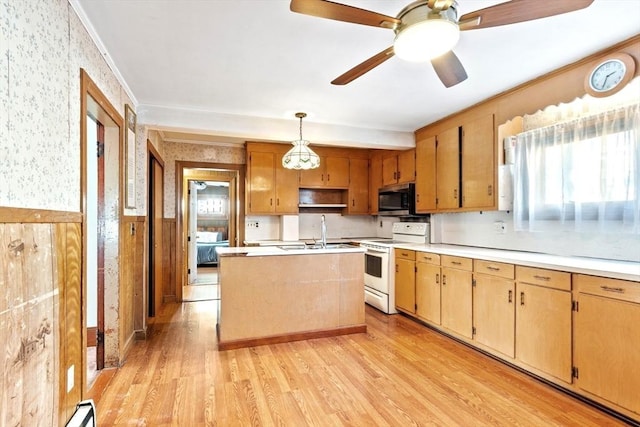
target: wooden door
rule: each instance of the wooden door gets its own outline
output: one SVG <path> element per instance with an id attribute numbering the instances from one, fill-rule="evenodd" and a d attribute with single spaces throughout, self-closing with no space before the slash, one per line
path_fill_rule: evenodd
<path id="1" fill-rule="evenodd" d="M 325 185 L 332 188 L 343 188 L 347 189 L 349 186 L 349 169 L 350 159 L 347 157 L 325 157 L 325 168 L 326 174 Z"/>
<path id="2" fill-rule="evenodd" d="M 395 304 L 397 308 L 410 313 L 415 313 L 415 306 L 416 302 L 415 295 L 415 264 L 414 260 L 404 259 L 396 257 L 395 286 Z"/>
<path id="3" fill-rule="evenodd" d="M 189 200 L 187 213 L 188 223 L 187 233 L 188 236 L 187 241 L 188 263 L 187 267 L 188 283 L 189 284 L 195 283 L 197 279 L 197 221 L 198 217 L 197 194 L 198 191 L 196 182 L 190 180 L 188 183 L 188 200 Z"/>
<path id="4" fill-rule="evenodd" d="M 437 325 L 441 324 L 441 295 L 440 272 L 440 266 L 430 264 L 423 262 L 416 262 L 416 302 L 417 306 L 416 313 L 419 317 Z"/>
<path id="5" fill-rule="evenodd" d="M 274 174 L 274 153 L 254 151 L 250 153 L 249 160 L 249 207 L 248 211 L 251 213 L 273 213 L 274 209 L 274 197 L 275 193 Z"/>
<path id="6" fill-rule="evenodd" d="M 382 159 L 382 185 L 385 186 L 392 185 L 397 183 L 397 154 L 392 156 L 387 156 Z"/>
<path id="7" fill-rule="evenodd" d="M 355 158 L 350 160 L 349 165 L 349 172 L 350 180 L 348 194 L 348 203 L 347 212 L 350 214 L 369 214 L 369 163 L 368 159 L 359 159 Z"/>
<path id="8" fill-rule="evenodd" d="M 515 353 L 515 285 L 513 280 L 481 274 L 476 274 L 474 278 L 475 284 L 473 288 L 473 306 L 474 340 L 500 352 L 510 357 L 514 357 Z"/>
<path id="9" fill-rule="evenodd" d="M 433 211 L 436 209 L 436 138 L 433 136 L 416 142 L 416 160 L 415 164 L 416 174 L 416 182 L 415 186 L 416 194 L 416 211 L 422 213 Z"/>
<path id="10" fill-rule="evenodd" d="M 299 173 L 299 186 L 303 188 L 309 188 L 324 187 L 326 179 L 326 166 L 327 158 L 323 156 L 320 156 L 320 165 L 318 168 L 306 170 L 301 170 Z"/>
<path id="11" fill-rule="evenodd" d="M 568 383 L 571 383 L 571 292 L 549 288 L 518 282 L 516 289 L 516 358 L 529 365 Z"/>
<path id="12" fill-rule="evenodd" d="M 416 164 L 416 152 L 414 148 L 409 150 L 401 151 L 397 157 L 397 182 L 402 183 L 415 182 Z"/>
<path id="13" fill-rule="evenodd" d="M 468 338 L 472 338 L 472 272 L 442 267 L 442 274 L 441 299 L 441 320 L 442 326 Z"/>
<path id="14" fill-rule="evenodd" d="M 464 124 L 462 138 L 462 207 L 485 208 L 494 207 L 496 203 L 495 190 L 496 164 L 496 157 L 494 135 L 494 126 L 493 115 L 488 115 Z"/>
<path id="15" fill-rule="evenodd" d="M 299 171 L 284 168 L 279 160 L 280 160 L 280 155 L 276 155 L 275 164 L 275 210 L 277 213 L 290 214 L 297 214 L 299 201 L 298 178 Z"/>
<path id="16" fill-rule="evenodd" d="M 574 341 L 575 365 L 578 370 L 576 385 L 582 389 L 636 413 L 640 413 L 640 353 L 639 349 L 640 337 L 640 304 L 599 296 L 580 293 L 578 299 L 578 310 L 575 314 Z"/>
<path id="17" fill-rule="evenodd" d="M 460 156 L 459 132 L 459 128 L 455 127 L 445 131 L 437 136 L 436 163 L 437 206 L 438 210 L 455 209 L 460 207 L 459 193 L 460 173 L 459 154 Z"/>
<path id="18" fill-rule="evenodd" d="M 157 315 L 162 304 L 163 290 L 163 236 L 162 232 L 163 226 L 163 168 L 160 163 L 152 159 L 152 210 L 151 214 L 152 228 L 150 235 L 151 240 L 150 245 L 150 253 L 151 257 L 150 268 L 150 288 L 149 315 L 153 316 Z"/>

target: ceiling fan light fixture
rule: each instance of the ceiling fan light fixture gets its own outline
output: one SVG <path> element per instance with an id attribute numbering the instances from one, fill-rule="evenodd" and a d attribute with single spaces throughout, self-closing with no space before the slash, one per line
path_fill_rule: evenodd
<path id="1" fill-rule="evenodd" d="M 409 25 L 400 29 L 397 34 L 394 43 L 394 51 L 395 55 L 404 60 L 412 62 L 425 62 L 442 55 L 452 49 L 458 41 L 460 36 L 458 24 L 436 15 L 436 17 Z"/>
<path id="2" fill-rule="evenodd" d="M 302 138 L 302 119 L 306 117 L 306 113 L 299 112 L 294 115 L 300 119 L 300 128 L 299 139 L 292 141 L 293 147 L 282 157 L 282 166 L 287 169 L 306 170 L 317 168 L 320 166 L 320 158 L 309 146 L 309 141 Z"/>

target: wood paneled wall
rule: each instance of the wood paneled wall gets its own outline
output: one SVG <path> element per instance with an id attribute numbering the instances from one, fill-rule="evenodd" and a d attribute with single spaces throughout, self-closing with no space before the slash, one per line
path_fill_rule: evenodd
<path id="1" fill-rule="evenodd" d="M 162 258 L 163 268 L 163 302 L 174 302 L 178 300 L 178 282 L 176 266 L 176 253 L 175 253 L 177 245 L 176 237 L 176 222 L 175 218 L 165 218 L 163 221 L 163 254 Z"/>

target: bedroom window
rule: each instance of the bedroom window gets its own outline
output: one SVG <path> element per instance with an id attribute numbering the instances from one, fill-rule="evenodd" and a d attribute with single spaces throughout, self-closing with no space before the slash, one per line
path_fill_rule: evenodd
<path id="1" fill-rule="evenodd" d="M 524 132 L 517 136 L 514 190 L 514 217 L 516 230 L 542 231 L 559 227 L 563 229 L 584 232 L 619 232 L 640 234 L 640 106 L 636 104 L 622 108 Z"/>

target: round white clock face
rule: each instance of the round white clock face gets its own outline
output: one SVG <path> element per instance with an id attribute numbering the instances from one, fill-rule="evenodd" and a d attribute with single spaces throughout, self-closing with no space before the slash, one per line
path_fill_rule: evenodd
<path id="1" fill-rule="evenodd" d="M 626 69 L 626 65 L 621 61 L 617 59 L 612 59 L 604 62 L 593 71 L 590 77 L 589 82 L 592 89 L 597 92 L 605 92 L 612 89 L 619 84 L 625 75 Z"/>

